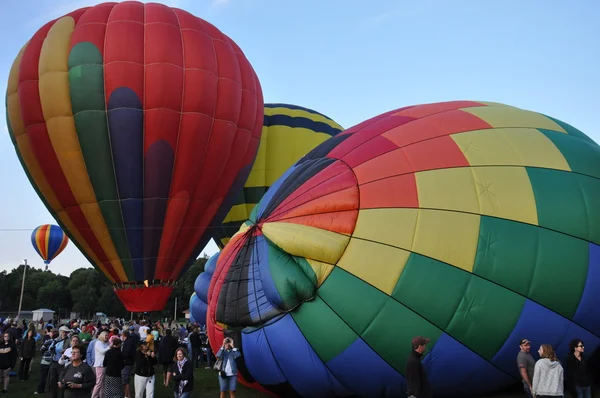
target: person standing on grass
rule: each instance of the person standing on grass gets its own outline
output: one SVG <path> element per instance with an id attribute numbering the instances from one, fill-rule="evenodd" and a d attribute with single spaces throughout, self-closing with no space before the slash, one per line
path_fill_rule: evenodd
<path id="1" fill-rule="evenodd" d="M 146 342 L 141 342 L 135 355 L 134 382 L 135 398 L 154 398 L 155 373 L 154 367 L 157 363 L 157 359 L 154 351 L 150 351 Z"/>
<path id="2" fill-rule="evenodd" d="M 21 344 L 21 353 L 19 375 L 19 380 L 24 381 L 29 380 L 29 373 L 32 360 L 35 357 L 36 343 L 34 336 L 34 330 L 29 329 L 26 336 L 23 340 Z"/>
<path id="3" fill-rule="evenodd" d="M 412 339 L 412 351 L 407 361 L 406 365 L 407 397 L 426 398 L 431 398 L 432 396 L 431 387 L 424 367 L 422 363 L 422 358 L 430 339 L 419 336 Z"/>
<path id="4" fill-rule="evenodd" d="M 17 356 L 17 348 L 13 340 L 11 335 L 6 331 L 3 335 L 2 341 L 0 343 L 0 379 L 3 380 L 3 387 L 2 394 L 7 392 L 10 380 L 10 374 L 11 370 L 15 367 Z"/>
<path id="5" fill-rule="evenodd" d="M 168 373 L 165 385 L 168 385 L 172 379 L 174 382 L 174 398 L 190 398 L 194 387 L 193 363 L 187 359 L 187 353 L 185 348 L 178 348 L 176 351 L 175 361 L 172 365 Z"/>
<path id="6" fill-rule="evenodd" d="M 83 356 L 84 348 L 80 346 L 72 347 L 70 364 L 66 366 L 60 375 L 58 386 L 64 393 L 63 398 L 88 398 L 91 396 L 92 390 L 96 382 L 94 372 L 90 366 L 82 360 Z"/>
<path id="7" fill-rule="evenodd" d="M 228 390 L 230 398 L 235 398 L 235 394 L 237 385 L 237 372 L 238 374 L 236 359 L 241 356 L 241 352 L 234 345 L 233 339 L 229 337 L 225 338 L 221 347 L 217 353 L 216 358 L 221 359 L 221 369 L 220 367 L 218 378 L 220 386 L 220 398 L 224 398 Z"/>

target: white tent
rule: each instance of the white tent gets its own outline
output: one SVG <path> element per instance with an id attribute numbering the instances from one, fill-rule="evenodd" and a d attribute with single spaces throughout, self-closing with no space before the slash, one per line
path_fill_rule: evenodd
<path id="1" fill-rule="evenodd" d="M 54 311 L 50 309 L 41 308 L 43 309 L 38 309 L 33 311 L 33 321 L 38 321 L 41 319 L 45 320 L 43 321 L 48 321 L 52 319 L 54 315 L 55 311 Z"/>

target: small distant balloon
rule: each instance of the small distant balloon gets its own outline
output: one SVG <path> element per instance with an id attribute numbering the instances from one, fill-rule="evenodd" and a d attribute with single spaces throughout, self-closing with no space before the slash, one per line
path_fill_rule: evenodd
<path id="1" fill-rule="evenodd" d="M 37 252 L 44 261 L 46 265 L 46 270 L 53 259 L 57 257 L 65 248 L 69 241 L 67 236 L 58 225 L 45 224 L 37 227 L 33 231 L 31 237 L 32 244 Z"/>

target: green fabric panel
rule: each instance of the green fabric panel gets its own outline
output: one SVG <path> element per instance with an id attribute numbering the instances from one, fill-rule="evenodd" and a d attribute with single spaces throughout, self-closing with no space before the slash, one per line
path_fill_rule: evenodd
<path id="1" fill-rule="evenodd" d="M 246 204 L 257 204 L 261 199 L 268 189 L 270 187 L 244 187 L 242 191 L 238 194 L 233 204 L 233 205 Z"/>
<path id="2" fill-rule="evenodd" d="M 317 296 L 314 300 L 304 303 L 296 310 L 291 312 L 292 316 L 309 343 L 324 363 L 334 358 L 347 349 L 358 337 L 357 335 L 322 299 Z"/>
<path id="3" fill-rule="evenodd" d="M 539 227 L 513 221 L 482 216 L 481 218 L 479 243 L 473 273 L 535 301 L 548 308 L 569 318 L 575 313 L 587 278 L 589 251 L 589 247 L 586 241 Z M 568 296 L 566 292 L 573 293 Z"/>
<path id="4" fill-rule="evenodd" d="M 545 229 L 539 229 L 539 241 L 537 265 L 529 294 L 529 298 L 566 317 L 572 319 L 579 305 L 588 274 L 589 254 L 589 242 Z"/>
<path id="5" fill-rule="evenodd" d="M 406 265 L 392 294 L 395 299 L 419 314 L 441 329 L 445 329 L 451 320 L 453 315 L 461 300 L 465 289 L 470 279 L 470 273 L 431 258 L 412 253 Z"/>
<path id="6" fill-rule="evenodd" d="M 401 374 L 405 374 L 405 370 L 406 362 L 412 350 L 411 341 L 415 336 L 424 336 L 430 338 L 431 342 L 427 346 L 427 350 L 431 350 L 443 332 L 425 319 L 396 301 L 390 298 L 372 322 L 368 329 L 363 333 L 362 337 L 375 351 Z"/>
<path id="7" fill-rule="evenodd" d="M 69 55 L 69 85 L 76 130 L 89 177 L 98 203 L 109 231 L 111 239 L 122 262 L 124 270 L 129 280 L 135 280 L 126 233 L 123 222 L 113 166 L 105 106 L 102 58 L 98 50 L 93 44 L 84 42 L 74 46 Z"/>
<path id="8" fill-rule="evenodd" d="M 318 295 L 359 335 L 365 332 L 389 298 L 386 294 L 382 292 L 365 282 L 340 268 L 335 267 L 318 291 Z"/>
<path id="9" fill-rule="evenodd" d="M 482 216 L 480 220 L 480 233 L 473 273 L 514 291 L 526 297 L 534 274 L 538 251 L 539 227 L 526 224 L 498 218 Z"/>
<path id="10" fill-rule="evenodd" d="M 595 177 L 600 179 L 600 146 L 592 144 L 586 141 L 576 139 L 569 135 L 549 130 L 538 129 L 550 139 L 563 155 L 567 161 L 572 171 L 583 174 Z"/>
<path id="11" fill-rule="evenodd" d="M 316 278 L 312 279 L 305 274 L 302 267 L 295 261 L 294 257 L 281 250 L 269 240 L 268 251 L 270 273 L 276 288 L 283 301 L 286 310 L 290 310 L 302 303 L 312 298 L 316 295 Z"/>
<path id="12" fill-rule="evenodd" d="M 586 141 L 595 145 L 598 145 L 595 141 L 586 135 L 586 134 L 567 123 L 547 115 L 543 115 L 545 116 L 552 120 L 562 127 L 568 134 Z M 560 133 L 563 134 L 565 133 Z"/>
<path id="13" fill-rule="evenodd" d="M 600 244 L 600 223 L 596 221 L 600 219 L 600 180 L 574 173 L 554 170 L 526 167 L 535 196 L 539 225 L 546 227 L 553 230 L 591 241 L 596 244 Z"/>
<path id="14" fill-rule="evenodd" d="M 309 280 L 310 281 L 312 286 L 316 287 L 318 283 L 318 279 L 313 269 L 306 259 L 302 257 L 294 257 L 294 259 L 300 269 Z"/>
<path id="15" fill-rule="evenodd" d="M 503 345 L 520 317 L 526 298 L 519 295 L 507 289 L 473 275 L 453 318 L 447 329 L 447 333 L 484 358 L 490 361 Z"/>

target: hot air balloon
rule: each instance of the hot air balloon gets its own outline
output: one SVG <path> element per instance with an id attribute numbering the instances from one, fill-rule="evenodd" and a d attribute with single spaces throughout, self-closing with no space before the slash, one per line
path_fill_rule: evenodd
<path id="1" fill-rule="evenodd" d="M 198 301 L 198 299 L 196 295 L 196 293 L 192 293 L 189 300 L 189 308 L 190 316 L 189 321 L 192 323 L 196 323 L 197 321 L 195 317 L 194 318 L 194 313 L 193 309 L 194 307 L 194 303 Z"/>
<path id="2" fill-rule="evenodd" d="M 113 283 L 117 294 L 128 310 L 135 312 L 162 310 L 181 272 L 189 267 L 211 237 L 210 228 L 221 224 L 249 173 L 259 145 L 264 106 L 260 84 L 251 65 L 237 45 L 213 25 L 182 10 L 152 3 L 125 2 L 102 4 L 77 10 L 43 25 L 23 47 L 11 68 L 7 91 L 7 116 L 9 131 L 24 170 L 45 205 L 81 252 Z"/>
<path id="3" fill-rule="evenodd" d="M 40 257 L 44 260 L 45 268 L 47 271 L 48 266 L 54 258 L 55 258 L 64 250 L 68 243 L 68 237 L 59 226 L 55 225 L 45 224 L 34 229 L 31 235 L 31 241 L 34 248 Z"/>
<path id="4" fill-rule="evenodd" d="M 267 103 L 264 107 L 264 118 L 260 144 L 254 164 L 246 182 L 220 228 L 215 229 L 213 236 L 214 240 L 221 249 L 238 230 L 243 222 L 248 219 L 253 208 L 260 200 L 269 187 L 291 166 L 315 147 L 343 130 L 341 126 L 328 117 L 311 109 L 295 105 L 276 103 Z"/>
<path id="5" fill-rule="evenodd" d="M 244 377 L 281 396 L 324 397 L 343 396 L 397 397 L 406 395 L 405 368 L 414 336 L 430 338 L 423 361 L 436 396 L 481 396 L 521 382 L 515 361 L 521 339 L 528 338 L 535 349 L 544 343 L 551 344 L 563 362 L 573 338 L 583 339 L 589 356 L 600 346 L 600 223 L 600 146 L 574 126 L 546 115 L 496 103 L 468 101 L 423 104 L 394 110 L 359 124 L 322 143 L 289 169 L 271 186 L 242 228 L 221 251 L 208 293 L 207 326 L 211 343 L 217 346 L 224 335 L 233 336 L 243 353 Z"/>
<path id="6" fill-rule="evenodd" d="M 202 271 L 197 277 L 194 283 L 194 294 L 196 295 L 197 303 L 195 304 L 198 308 L 195 318 L 200 324 L 206 324 L 206 313 L 208 302 L 207 296 L 212 276 L 213 275 L 220 252 L 218 252 L 210 257 L 205 264 L 203 273 Z"/>

